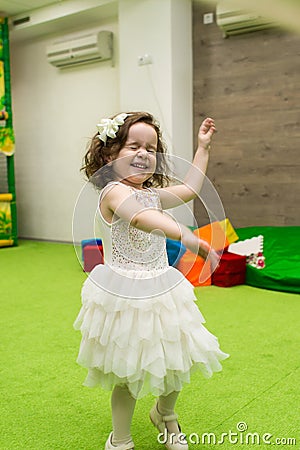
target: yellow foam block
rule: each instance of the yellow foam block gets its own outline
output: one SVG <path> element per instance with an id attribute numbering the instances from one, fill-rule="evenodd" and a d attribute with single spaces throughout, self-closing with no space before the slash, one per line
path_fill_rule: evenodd
<path id="1" fill-rule="evenodd" d="M 234 229 L 228 218 L 227 218 L 222 221 L 219 222 L 219 223 L 223 230 L 226 235 L 227 239 L 230 244 L 237 241 L 239 238 Z"/>
<path id="2" fill-rule="evenodd" d="M 5 194 L 0 194 L 0 201 L 12 201 L 13 197 L 14 196 L 10 193 L 3 193 Z"/>
<path id="3" fill-rule="evenodd" d="M 14 242 L 12 239 L 9 239 L 5 240 L 0 240 L 0 247 L 12 246 Z"/>

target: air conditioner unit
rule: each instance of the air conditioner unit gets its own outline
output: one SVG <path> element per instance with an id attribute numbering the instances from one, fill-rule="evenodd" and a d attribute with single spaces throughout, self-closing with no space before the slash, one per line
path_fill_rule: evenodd
<path id="1" fill-rule="evenodd" d="M 264 29 L 272 27 L 276 24 L 270 20 L 272 19 L 265 18 L 261 16 L 255 12 L 245 11 L 245 10 L 236 8 L 236 2 L 233 8 L 233 3 L 229 1 L 224 1 L 217 4 L 216 11 L 216 20 L 217 24 L 222 30 L 225 37 Z"/>
<path id="2" fill-rule="evenodd" d="M 81 64 L 85 64 L 100 61 L 108 60 L 112 59 L 113 47 L 113 34 L 109 31 L 100 31 L 100 32 L 79 37 L 73 39 L 55 43 L 47 47 L 47 61 L 58 68 L 64 68 Z"/>

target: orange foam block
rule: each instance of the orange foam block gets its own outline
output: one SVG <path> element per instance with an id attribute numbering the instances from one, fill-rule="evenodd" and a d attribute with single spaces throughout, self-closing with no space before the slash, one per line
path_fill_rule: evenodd
<path id="1" fill-rule="evenodd" d="M 230 242 L 223 227 L 216 221 L 204 226 L 194 230 L 193 233 L 197 235 L 200 238 L 204 240 L 214 249 L 218 251 L 223 249 L 229 246 Z"/>
<path id="2" fill-rule="evenodd" d="M 190 282 L 194 286 L 211 286 L 211 271 L 210 262 L 204 261 L 201 257 L 197 256 L 193 253 L 191 251 L 187 250 L 183 256 L 180 259 L 177 265 L 177 269 L 180 270 L 183 274 Z"/>

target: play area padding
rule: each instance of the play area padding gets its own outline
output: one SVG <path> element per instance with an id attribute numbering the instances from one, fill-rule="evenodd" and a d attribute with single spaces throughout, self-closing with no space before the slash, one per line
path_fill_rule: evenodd
<path id="1" fill-rule="evenodd" d="M 261 270 L 247 265 L 246 278 L 246 284 L 256 287 L 294 293 L 300 293 L 300 226 L 271 227 L 267 226 L 259 227 L 249 227 L 236 229 L 240 241 L 259 235 L 263 235 L 264 239 L 263 253 L 265 257 L 266 267 Z"/>
<path id="2" fill-rule="evenodd" d="M 17 245 L 17 214 L 15 185 L 14 162 L 15 141 L 12 120 L 10 77 L 9 42 L 9 34 L 8 19 L 0 16 L 0 247 L 4 247 L 13 245 Z"/>

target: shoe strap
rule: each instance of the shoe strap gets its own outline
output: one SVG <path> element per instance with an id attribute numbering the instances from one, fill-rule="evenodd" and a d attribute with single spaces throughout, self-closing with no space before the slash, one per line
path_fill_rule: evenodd
<path id="1" fill-rule="evenodd" d="M 134 444 L 132 441 L 130 442 L 123 447 L 121 447 L 125 450 L 133 450 L 134 448 Z M 116 450 L 117 450 L 118 447 L 116 447 Z"/>
<path id="2" fill-rule="evenodd" d="M 113 447 L 117 449 L 116 450 L 121 447 L 122 447 L 123 450 L 134 450 L 134 445 L 133 441 L 131 441 L 126 444 L 116 445 L 114 446 L 113 442 L 112 444 L 112 439 L 113 433 L 111 433 L 110 436 L 110 442 Z"/>
<path id="3" fill-rule="evenodd" d="M 177 421 L 178 417 L 178 415 L 176 414 L 172 414 L 174 415 L 169 415 L 165 416 L 159 415 L 161 416 L 161 420 L 164 422 Z"/>

